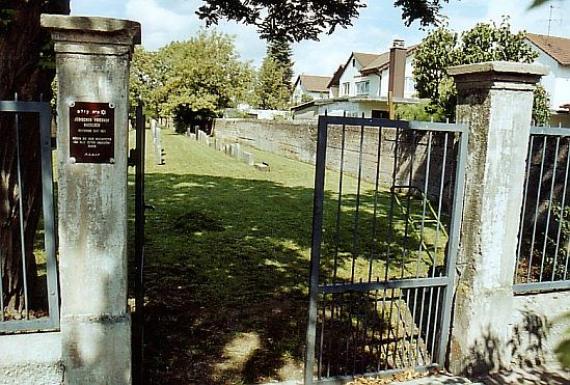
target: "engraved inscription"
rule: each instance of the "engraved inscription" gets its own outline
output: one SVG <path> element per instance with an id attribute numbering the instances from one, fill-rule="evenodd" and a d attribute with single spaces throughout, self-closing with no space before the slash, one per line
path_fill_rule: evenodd
<path id="1" fill-rule="evenodd" d="M 74 159 L 75 163 L 86 163 L 109 164 L 114 163 L 114 105 L 110 103 L 100 103 L 76 102 L 71 104 L 70 109 L 70 157 Z"/>

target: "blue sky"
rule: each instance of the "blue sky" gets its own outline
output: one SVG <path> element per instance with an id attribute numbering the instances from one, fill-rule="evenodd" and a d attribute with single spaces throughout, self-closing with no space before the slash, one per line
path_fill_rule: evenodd
<path id="1" fill-rule="evenodd" d="M 360 16 L 348 30 L 339 29 L 332 35 L 323 35 L 319 41 L 307 41 L 293 45 L 295 66 L 295 73 L 322 75 L 331 75 L 339 65 L 344 63 L 352 51 L 378 53 L 387 50 L 395 38 L 405 39 L 407 45 L 418 43 L 426 33 L 414 25 L 408 28 L 402 23 L 400 10 L 393 7 L 393 0 L 368 0 L 368 7 L 363 10 Z M 190 36 L 204 25 L 194 14 L 202 0 L 71 0 L 72 15 L 103 16 L 141 21 L 143 34 L 143 47 L 154 50 L 173 40 L 182 40 Z M 531 0 L 450 0 L 450 4 L 444 4 L 443 13 L 447 18 L 450 28 L 459 32 L 473 26 L 476 22 L 493 20 L 500 21 L 502 15 L 509 15 L 514 29 L 525 29 L 530 32 L 547 34 L 550 6 L 544 6 L 532 11 L 526 11 Z M 222 22 L 217 28 L 224 32 L 235 35 L 236 46 L 242 58 L 252 61 L 255 66 L 259 65 L 265 53 L 265 42 L 259 39 L 254 28 L 230 22 Z M 551 34 L 570 37 L 570 0 L 558 0 L 553 2 Z"/>

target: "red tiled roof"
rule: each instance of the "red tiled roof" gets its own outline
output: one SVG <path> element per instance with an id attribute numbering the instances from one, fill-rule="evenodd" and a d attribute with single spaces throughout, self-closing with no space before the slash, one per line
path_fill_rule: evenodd
<path id="1" fill-rule="evenodd" d="M 539 35 L 540 34 L 527 33 L 526 37 L 531 42 L 555 60 L 560 64 L 566 66 L 570 66 L 570 38 L 566 38 L 553 36 Z"/>
<path id="2" fill-rule="evenodd" d="M 296 84 L 300 80 L 302 85 L 307 91 L 314 92 L 328 92 L 328 84 L 332 78 L 325 76 L 303 75 L 299 75 Z"/>

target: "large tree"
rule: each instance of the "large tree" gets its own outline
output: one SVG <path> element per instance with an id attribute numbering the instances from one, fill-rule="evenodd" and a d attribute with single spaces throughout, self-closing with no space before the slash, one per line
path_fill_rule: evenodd
<path id="1" fill-rule="evenodd" d="M 166 65 L 166 80 L 164 86 L 159 89 L 158 93 L 166 96 L 160 106 L 160 110 L 167 114 L 174 114 L 178 121 L 188 125 L 197 117 L 210 117 L 219 114 L 224 108 L 235 107 L 237 103 L 246 99 L 254 78 L 254 73 L 249 63 L 241 61 L 236 52 L 232 37 L 214 31 L 210 32 L 200 31 L 197 36 L 183 42 L 172 43 L 158 52 L 158 56 Z"/>
<path id="2" fill-rule="evenodd" d="M 21 116 L 20 143 L 22 166 L 21 181 L 24 188 L 20 189 L 18 181 L 16 155 L 16 134 L 12 117 L 4 115 L 0 117 L 0 198 L 0 262 L 2 275 L 3 303 L 9 313 L 16 317 L 20 316 L 25 305 L 23 300 L 22 247 L 20 240 L 20 231 L 19 216 L 23 215 L 24 250 L 27 256 L 28 280 L 29 291 L 33 291 L 36 266 L 33 254 L 33 244 L 41 210 L 41 177 L 39 163 L 39 134 L 37 121 L 28 116 Z M 51 98 L 51 85 L 54 74 L 49 34 L 40 28 L 40 13 L 69 13 L 69 0 L 2 0 L 0 12 L 0 100 L 13 99 L 16 92 L 20 101 L 39 100 L 41 96 L 48 102 Z M 18 202 L 21 196 L 24 210 L 20 212 Z"/>
<path id="3" fill-rule="evenodd" d="M 203 0 L 203 4 L 197 12 L 201 19 L 205 19 L 208 25 L 215 24 L 223 18 L 256 26 L 262 38 L 273 40 L 277 38 L 284 38 L 294 41 L 309 39 L 317 40 L 320 33 L 325 32 L 332 33 L 338 27 L 345 28 L 352 25 L 352 21 L 357 18 L 361 9 L 365 7 L 365 0 Z M 443 3 L 449 0 L 395 0 L 393 5 L 402 9 L 402 17 L 406 25 L 418 20 L 422 27 L 438 23 L 440 19 L 439 14 Z"/>
<path id="4" fill-rule="evenodd" d="M 453 65 L 468 64 L 490 61 L 509 61 L 527 63 L 531 63 L 539 56 L 525 41 L 525 31 L 513 33 L 507 18 L 502 21 L 498 26 L 494 23 L 479 23 L 471 29 L 462 33 L 461 37 L 445 28 L 441 27 L 431 32 L 421 43 L 415 51 L 414 62 L 414 78 L 418 95 L 422 98 L 429 98 L 431 102 L 425 108 L 431 113 L 453 118 L 455 112 L 456 98 L 456 93 L 453 81 L 447 74 L 446 68 Z M 541 120 L 537 123 L 545 123 L 548 119 L 548 98 L 543 89 L 539 87 L 535 93 L 535 106 L 534 117 Z"/>
<path id="5" fill-rule="evenodd" d="M 288 89 L 291 90 L 291 83 L 293 76 L 293 70 L 292 51 L 290 42 L 286 39 L 282 38 L 279 38 L 268 42 L 267 53 L 267 57 L 271 58 L 277 65 L 281 69 L 282 73 L 283 83 L 287 85 Z"/>
<path id="6" fill-rule="evenodd" d="M 290 92 L 289 83 L 284 80 L 284 70 L 275 59 L 268 55 L 266 56 L 258 73 L 255 88 L 255 93 L 258 106 L 263 109 L 275 110 L 276 109 L 285 109 L 288 105 L 290 97 Z"/>

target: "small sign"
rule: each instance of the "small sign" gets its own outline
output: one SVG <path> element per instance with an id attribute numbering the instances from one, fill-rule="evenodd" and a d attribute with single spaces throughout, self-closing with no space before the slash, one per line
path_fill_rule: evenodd
<path id="1" fill-rule="evenodd" d="M 76 102 L 70 104 L 70 125 L 70 158 L 75 163 L 114 164 L 114 142 L 115 130 L 114 107 L 113 103 L 100 103 Z"/>

